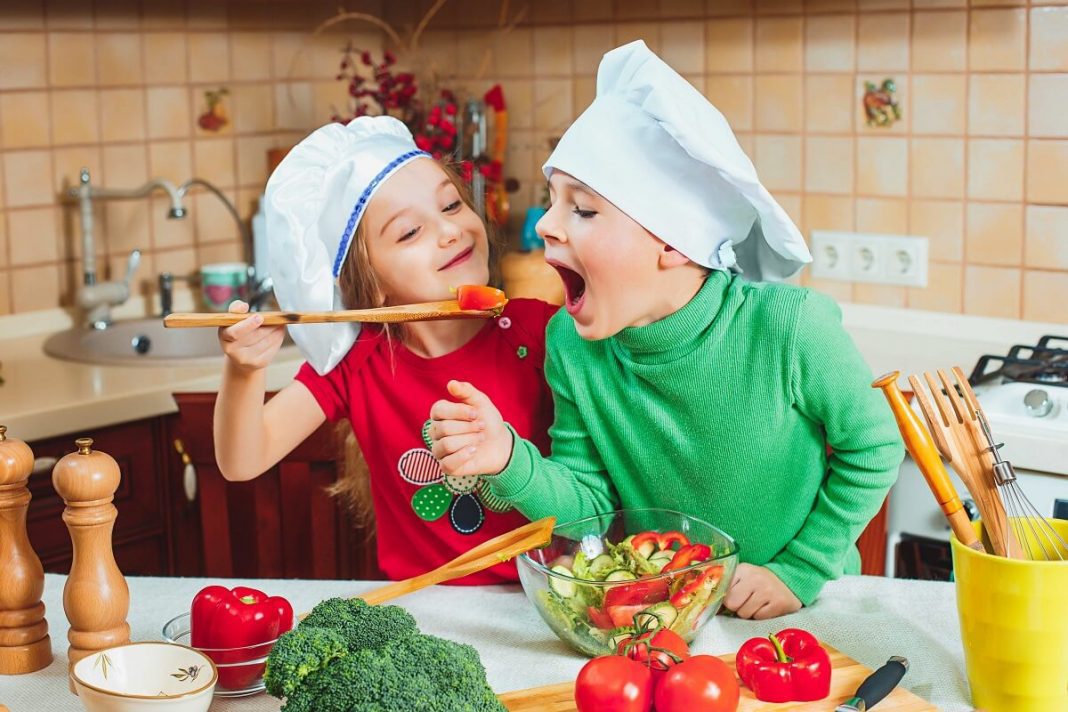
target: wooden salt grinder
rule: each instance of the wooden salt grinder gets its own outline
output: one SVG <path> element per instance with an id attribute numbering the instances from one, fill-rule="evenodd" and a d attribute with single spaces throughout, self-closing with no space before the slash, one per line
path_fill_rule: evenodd
<path id="1" fill-rule="evenodd" d="M 62 517 L 72 537 L 73 559 L 63 596 L 64 610 L 70 623 L 68 657 L 70 668 L 79 660 L 96 651 L 129 642 L 129 626 L 126 620 L 129 607 L 129 593 L 127 584 L 115 561 L 112 546 L 112 530 L 118 512 L 112 502 L 120 481 L 120 471 L 114 459 L 105 453 L 91 450 L 92 439 L 81 438 L 75 441 L 79 451 L 64 456 L 55 466 L 53 472 L 53 486 L 67 505 Z"/>
<path id="2" fill-rule="evenodd" d="M 6 438 L 6 426 L 0 425 L 0 573 L 0 673 L 5 675 L 29 673 L 47 667 L 53 660 L 44 605 L 41 601 L 44 585 L 44 573 L 40 561 L 29 542 L 26 526 L 27 511 L 31 497 L 27 483 L 33 467 L 33 453 L 24 442 Z"/>

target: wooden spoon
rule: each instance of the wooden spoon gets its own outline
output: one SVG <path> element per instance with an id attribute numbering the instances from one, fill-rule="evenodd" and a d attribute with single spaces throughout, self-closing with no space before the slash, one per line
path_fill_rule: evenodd
<path id="1" fill-rule="evenodd" d="M 346 322 L 386 323 L 477 318 L 491 318 L 499 316 L 508 300 L 491 309 L 479 310 L 462 310 L 457 300 L 442 301 L 367 309 L 318 312 L 283 312 L 279 311 L 257 312 L 263 319 L 263 324 L 268 326 L 298 324 Z M 170 328 L 213 327 L 226 327 L 238 323 L 251 315 L 247 313 L 172 313 L 164 318 L 164 326 Z"/>
<path id="2" fill-rule="evenodd" d="M 469 575 L 506 561 L 525 552 L 549 544 L 556 521 L 554 517 L 545 517 L 484 542 L 436 569 L 408 579 L 391 583 L 356 597 L 372 605 L 379 604 L 426 587 Z M 308 614 L 304 613 L 300 617 L 301 621 Z"/>

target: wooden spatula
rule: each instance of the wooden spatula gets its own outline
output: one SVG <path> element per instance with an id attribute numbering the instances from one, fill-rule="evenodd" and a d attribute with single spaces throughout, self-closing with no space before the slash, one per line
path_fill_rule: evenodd
<path id="1" fill-rule="evenodd" d="M 356 310 L 344 310 L 321 312 L 285 312 L 279 311 L 257 312 L 263 319 L 263 325 L 279 325 L 345 322 L 389 323 L 453 319 L 488 318 L 499 316 L 504 307 L 503 303 L 491 309 L 473 310 L 463 310 L 456 299 L 434 302 Z M 206 327 L 227 327 L 244 320 L 250 314 L 234 313 L 173 313 L 164 318 L 164 327 L 175 328 Z"/>
<path id="2" fill-rule="evenodd" d="M 436 569 L 412 578 L 391 583 L 356 597 L 374 606 L 426 587 L 472 574 L 511 559 L 525 552 L 548 544 L 556 521 L 554 517 L 546 517 L 486 541 Z M 300 615 L 301 620 L 308 614 Z"/>

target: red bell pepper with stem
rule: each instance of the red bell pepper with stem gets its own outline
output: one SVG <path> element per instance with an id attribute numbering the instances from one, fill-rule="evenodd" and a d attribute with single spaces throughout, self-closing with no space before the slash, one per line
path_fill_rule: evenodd
<path id="1" fill-rule="evenodd" d="M 217 584 L 203 589 L 194 597 L 191 608 L 190 645 L 202 650 L 218 664 L 227 666 L 219 668 L 218 686 L 231 689 L 244 689 L 264 673 L 264 664 L 238 665 L 233 664 L 263 658 L 270 652 L 270 647 L 262 644 L 271 642 L 293 627 L 293 608 L 284 597 L 267 595 L 261 591 L 246 587 L 226 588 Z"/>
<path id="2" fill-rule="evenodd" d="M 810 701 L 822 700 L 829 695 L 831 676 L 831 665 L 828 653 L 811 633 L 791 627 L 765 638 L 752 638 L 741 646 L 736 657 L 736 670 L 743 683 L 751 689 L 758 700 L 769 702 Z"/>

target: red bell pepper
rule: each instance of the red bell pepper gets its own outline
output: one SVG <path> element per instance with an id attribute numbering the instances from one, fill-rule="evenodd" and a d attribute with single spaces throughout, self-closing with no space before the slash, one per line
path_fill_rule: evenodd
<path id="1" fill-rule="evenodd" d="M 707 545 L 703 544 L 690 544 L 679 549 L 671 560 L 664 567 L 660 572 L 663 573 L 684 568 L 693 564 L 709 559 L 712 554 L 711 548 Z"/>
<path id="2" fill-rule="evenodd" d="M 631 540 L 631 546 L 643 556 L 647 558 L 652 555 L 655 550 L 670 550 L 676 543 L 683 547 L 690 545 L 688 538 L 680 532 L 672 531 L 662 533 L 653 531 L 647 531 L 633 536 Z"/>
<path id="3" fill-rule="evenodd" d="M 238 663 L 263 658 L 270 652 L 270 646 L 260 644 L 271 643 L 293 626 L 293 608 L 285 598 L 278 596 L 269 597 L 261 591 L 245 587 L 237 587 L 231 590 L 214 584 L 203 589 L 194 597 L 191 608 L 190 645 L 201 650 L 220 666 L 218 686 L 231 689 L 244 689 L 264 673 L 264 663 L 244 665 Z"/>
<path id="4" fill-rule="evenodd" d="M 670 598 L 670 603 L 677 608 L 683 608 L 691 603 L 695 595 L 702 593 L 710 593 L 719 585 L 723 572 L 723 565 L 710 566 L 691 581 L 687 583 Z"/>
<path id="5" fill-rule="evenodd" d="M 508 302 L 503 290 L 481 285 L 462 285 L 456 289 L 456 297 L 461 310 L 490 310 L 502 308 Z"/>
<path id="6" fill-rule="evenodd" d="M 800 629 L 790 628 L 764 638 L 752 638 L 741 646 L 736 657 L 736 670 L 742 682 L 753 691 L 758 700 L 769 702 L 810 701 L 822 700 L 829 695 L 831 676 L 831 665 L 828 653 L 811 633 Z"/>
<path id="7" fill-rule="evenodd" d="M 669 590 L 669 582 L 667 578 L 651 578 L 649 579 L 640 579 L 631 583 L 625 583 L 613 586 L 606 591 L 604 599 L 604 609 L 621 605 L 636 605 L 641 604 L 648 606 L 662 601 L 668 598 Z"/>

